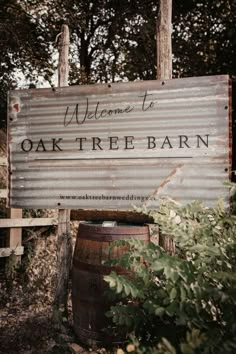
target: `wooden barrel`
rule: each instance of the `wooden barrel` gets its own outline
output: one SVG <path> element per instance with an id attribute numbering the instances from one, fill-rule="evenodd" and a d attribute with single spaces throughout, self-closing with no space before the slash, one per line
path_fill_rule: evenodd
<path id="1" fill-rule="evenodd" d="M 109 259 L 118 258 L 127 251 L 127 246 L 116 247 L 108 254 L 107 249 L 111 242 L 119 239 L 134 238 L 148 242 L 150 241 L 149 226 L 139 226 L 124 224 L 120 224 L 116 226 L 103 227 L 102 224 L 94 223 L 80 223 L 75 248 L 73 259 L 72 276 L 72 298 L 73 320 L 74 331 L 81 342 L 88 345 L 113 344 L 121 342 L 119 335 L 114 333 L 108 328 L 111 323 L 105 315 L 106 311 L 108 311 L 112 303 L 103 293 L 107 289 L 107 285 L 103 279 L 104 275 L 110 274 L 113 269 L 120 275 L 128 272 L 120 267 L 113 267 L 102 264 Z"/>

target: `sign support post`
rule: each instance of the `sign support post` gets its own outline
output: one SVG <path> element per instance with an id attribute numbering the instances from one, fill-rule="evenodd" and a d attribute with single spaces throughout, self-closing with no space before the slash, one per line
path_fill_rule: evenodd
<path id="1" fill-rule="evenodd" d="M 157 30 L 156 34 L 157 56 L 157 80 L 167 80 L 172 79 L 172 42 L 171 38 L 172 28 L 172 0 L 160 0 L 158 17 L 157 18 Z M 159 237 L 159 245 L 172 254 L 176 253 L 175 252 L 175 244 L 173 239 L 169 237 L 164 236 L 164 238 L 160 233 Z"/>
<path id="2" fill-rule="evenodd" d="M 158 17 L 157 18 L 157 30 L 156 34 L 157 56 L 157 80 L 165 80 L 172 79 L 172 44 L 171 40 L 172 24 L 172 0 L 160 0 Z"/>
<path id="3" fill-rule="evenodd" d="M 57 274 L 54 301 L 53 317 L 56 322 L 61 322 L 63 316 L 67 316 L 68 311 L 67 310 L 68 290 L 69 276 L 71 267 L 72 255 L 72 241 L 70 233 L 70 209 L 58 209 L 58 227 L 57 250 L 57 266 L 56 268 Z M 67 25 L 62 25 L 62 30 L 60 34 L 59 62 L 58 69 L 58 87 L 68 86 L 68 81 L 69 67 L 68 63 L 69 45 L 69 29 Z"/>

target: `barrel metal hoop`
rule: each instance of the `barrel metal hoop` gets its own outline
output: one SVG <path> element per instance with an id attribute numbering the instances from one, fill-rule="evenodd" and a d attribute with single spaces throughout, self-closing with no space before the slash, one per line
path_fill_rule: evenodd
<path id="1" fill-rule="evenodd" d="M 134 238 L 139 240 L 148 241 L 149 241 L 149 238 L 147 237 L 147 233 L 143 234 L 137 235 L 125 235 L 113 234 L 112 236 L 108 235 L 89 234 L 79 234 L 78 237 L 79 239 L 95 241 L 104 242 L 112 242 L 116 240 L 125 240 L 125 239 L 129 240 L 130 238 Z"/>
<path id="2" fill-rule="evenodd" d="M 75 258 L 74 257 L 73 264 L 76 268 L 79 272 L 79 270 L 91 272 L 95 274 L 100 274 L 107 275 L 111 273 L 111 271 L 119 272 L 119 274 L 125 275 L 129 274 L 129 272 L 123 268 L 118 266 L 109 266 L 98 264 L 90 264 L 82 262 Z"/>

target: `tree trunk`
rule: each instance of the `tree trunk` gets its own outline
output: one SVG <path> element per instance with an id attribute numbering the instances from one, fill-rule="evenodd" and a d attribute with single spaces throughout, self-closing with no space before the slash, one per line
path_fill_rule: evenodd
<path id="1" fill-rule="evenodd" d="M 172 25 L 171 20 L 172 22 L 172 0 L 160 0 L 159 11 L 157 21 L 157 31 L 156 35 L 157 41 L 156 40 L 157 50 L 157 80 L 167 80 L 172 78 L 172 45 L 171 41 Z"/>
<path id="2" fill-rule="evenodd" d="M 59 209 L 58 216 L 58 228 L 57 251 L 57 268 L 56 283 L 54 299 L 54 304 L 53 315 L 54 321 L 60 324 L 62 321 L 63 317 L 67 317 L 68 311 L 67 303 L 68 301 L 68 288 L 70 272 L 71 268 L 72 256 L 72 239 L 70 233 L 70 210 L 63 209 Z M 69 30 L 67 25 L 62 25 L 62 30 L 60 36 L 59 61 L 58 70 L 58 86 L 68 86 L 69 64 L 68 66 L 69 43 Z"/>

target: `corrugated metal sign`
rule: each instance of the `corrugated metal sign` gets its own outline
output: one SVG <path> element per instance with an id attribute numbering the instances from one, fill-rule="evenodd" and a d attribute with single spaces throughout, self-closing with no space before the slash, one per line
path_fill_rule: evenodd
<path id="1" fill-rule="evenodd" d="M 228 181 L 231 165 L 231 145 L 229 76 L 213 76 L 162 81 L 151 81 L 68 87 L 52 89 L 38 89 L 11 91 L 9 95 L 9 130 L 10 176 L 9 205 L 13 207 L 50 208 L 105 208 L 122 209 L 145 204 L 151 207 L 157 206 L 159 198 L 166 195 L 184 203 L 200 198 L 209 206 L 215 205 L 220 196 L 228 203 L 229 189 L 223 183 Z"/>

